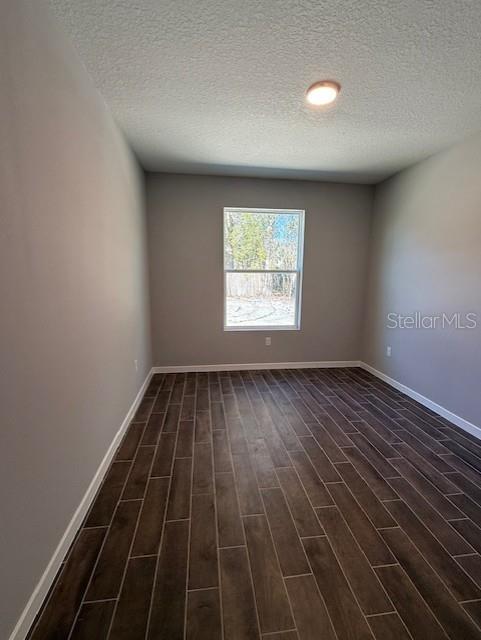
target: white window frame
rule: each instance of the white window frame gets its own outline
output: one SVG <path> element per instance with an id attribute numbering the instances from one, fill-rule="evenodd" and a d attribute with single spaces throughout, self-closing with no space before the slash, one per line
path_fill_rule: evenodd
<path id="1" fill-rule="evenodd" d="M 297 331 L 301 329 L 301 314 L 302 292 L 304 240 L 305 216 L 305 210 L 299 209 L 274 209 L 243 207 L 230 207 L 226 206 L 223 210 L 223 268 L 224 272 L 223 303 L 223 319 L 224 331 L 276 331 L 280 330 Z M 296 269 L 290 270 L 258 270 L 236 269 L 227 269 L 225 262 L 225 243 L 226 239 L 225 234 L 226 229 L 225 220 L 227 212 L 237 212 L 287 214 L 295 214 L 299 216 L 299 228 L 297 254 L 297 262 Z M 228 273 L 293 273 L 297 275 L 296 280 L 295 305 L 295 323 L 292 325 L 265 325 L 227 326 L 226 286 L 227 276 Z"/>

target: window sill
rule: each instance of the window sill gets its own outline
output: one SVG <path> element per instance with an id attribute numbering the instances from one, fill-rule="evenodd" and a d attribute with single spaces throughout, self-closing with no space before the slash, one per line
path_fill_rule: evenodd
<path id="1" fill-rule="evenodd" d="M 241 327 L 233 326 L 224 326 L 224 331 L 229 332 L 257 331 L 271 332 L 272 331 L 299 331 L 300 327 L 295 325 L 283 326 L 255 326 L 245 326 Z"/>

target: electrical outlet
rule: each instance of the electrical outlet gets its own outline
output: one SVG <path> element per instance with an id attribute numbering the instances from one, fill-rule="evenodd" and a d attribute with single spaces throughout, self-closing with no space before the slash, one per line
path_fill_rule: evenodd
<path id="1" fill-rule="evenodd" d="M 266 337 L 265 340 L 265 345 L 267 346 L 271 346 L 271 337 Z"/>
<path id="2" fill-rule="evenodd" d="M 386 355 L 387 357 L 391 357 L 392 351 L 392 349 L 390 345 L 389 344 L 386 348 Z"/>

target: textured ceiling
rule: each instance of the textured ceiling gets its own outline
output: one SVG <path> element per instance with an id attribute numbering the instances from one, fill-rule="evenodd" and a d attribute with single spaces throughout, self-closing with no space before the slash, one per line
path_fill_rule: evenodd
<path id="1" fill-rule="evenodd" d="M 63 22 L 95 82 L 144 167 L 151 170 L 375 182 L 481 128 L 481 0 L 49 0 L 52 7 Z M 319 111 L 305 106 L 303 99 L 305 88 L 318 79 L 336 79 L 343 88 L 336 106 Z"/>

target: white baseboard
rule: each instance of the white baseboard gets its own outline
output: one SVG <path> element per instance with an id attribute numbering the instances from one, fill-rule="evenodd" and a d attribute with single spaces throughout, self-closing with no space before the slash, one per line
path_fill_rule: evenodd
<path id="1" fill-rule="evenodd" d="M 62 562 L 69 549 L 72 542 L 85 517 L 124 434 L 140 403 L 154 372 L 151 368 L 128 412 L 95 474 L 89 486 L 65 531 L 55 551 L 31 596 L 8 640 L 24 640 L 56 576 Z"/>
<path id="2" fill-rule="evenodd" d="M 356 367 L 360 366 L 360 361 L 323 361 L 301 362 L 286 362 L 264 363 L 244 363 L 200 365 L 162 366 L 153 367 L 153 373 L 171 373 L 194 372 L 234 371 L 243 370 L 293 369 L 318 368 L 335 368 Z"/>
<path id="3" fill-rule="evenodd" d="M 400 391 L 418 402 L 451 422 L 462 429 L 480 439 L 481 439 L 481 428 L 453 413 L 447 409 L 396 380 L 379 371 L 370 365 L 361 361 L 359 366 L 385 382 L 394 388 Z"/>

